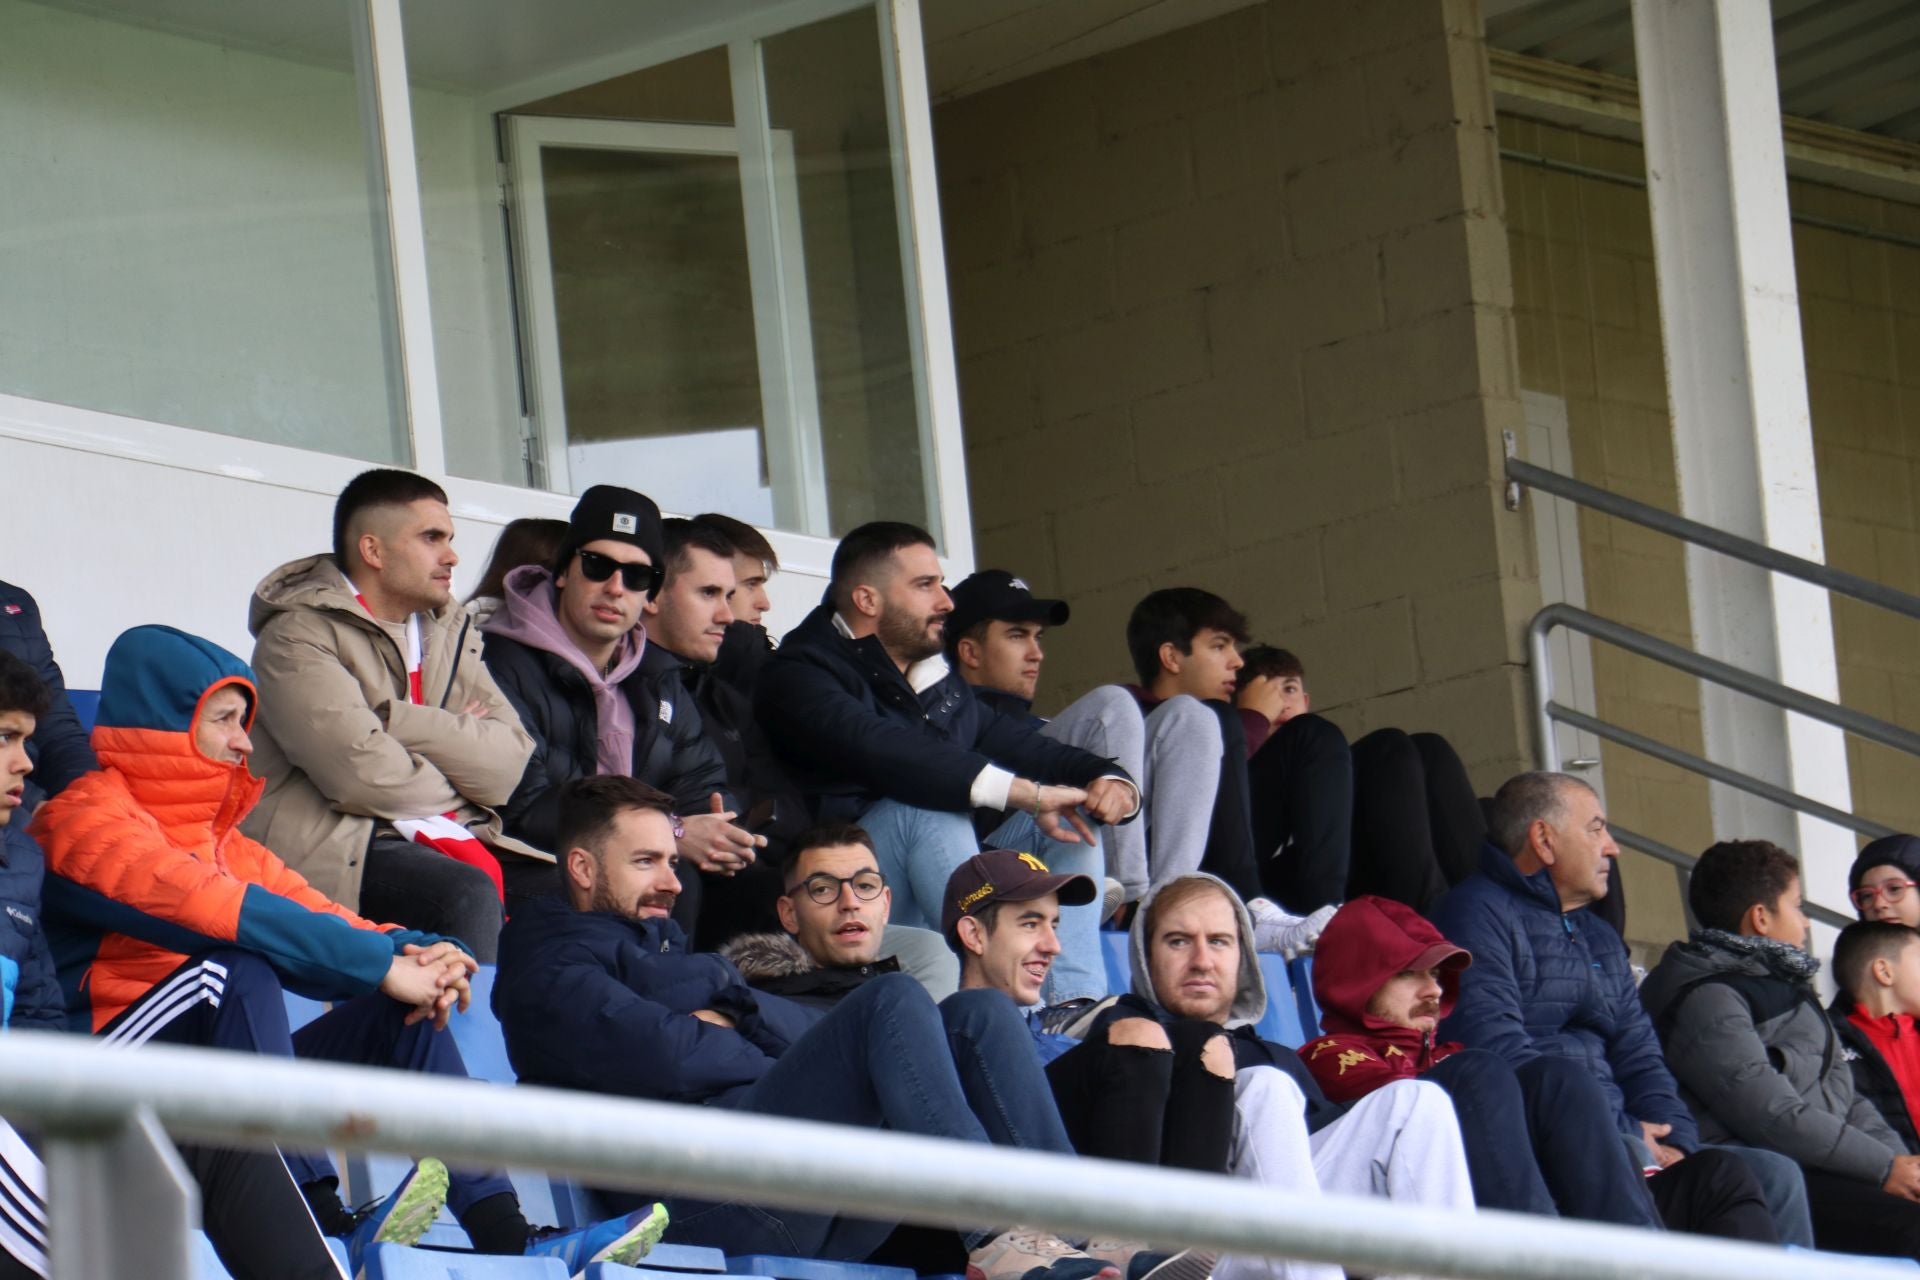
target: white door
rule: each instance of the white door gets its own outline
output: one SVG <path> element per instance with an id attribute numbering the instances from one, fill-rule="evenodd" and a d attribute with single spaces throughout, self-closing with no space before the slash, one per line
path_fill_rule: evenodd
<path id="1" fill-rule="evenodd" d="M 531 429 L 529 451 L 536 484 L 568 493 L 605 481 L 645 491 L 670 512 L 722 510 L 764 526 L 827 535 L 826 485 L 790 133 L 770 130 L 765 164 L 743 161 L 739 132 L 732 127 L 509 114 L 505 137 Z"/>

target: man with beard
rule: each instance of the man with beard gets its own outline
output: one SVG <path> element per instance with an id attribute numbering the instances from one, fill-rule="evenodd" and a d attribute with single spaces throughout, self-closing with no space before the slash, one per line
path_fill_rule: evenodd
<path id="1" fill-rule="evenodd" d="M 894 892 L 892 921 L 937 929 L 948 877 L 980 848 L 970 817 L 976 808 L 1012 813 L 986 840 L 987 845 L 1033 853 L 1065 874 L 1103 875 L 1103 857 L 1090 823 L 1124 822 L 1139 812 L 1141 797 L 1133 781 L 1115 762 L 1040 735 L 1026 715 L 1008 715 L 980 702 L 942 657 L 946 617 L 953 609 L 930 534 L 910 524 L 878 522 L 860 526 L 843 539 L 833 557 L 829 595 L 782 643 L 757 684 L 757 717 L 821 821 L 857 821 L 872 837 L 880 868 Z M 1091 904 L 1063 911 L 1062 954 L 1050 977 L 1047 999 L 1069 1015 L 1107 993 L 1098 940 L 1098 907 Z"/>

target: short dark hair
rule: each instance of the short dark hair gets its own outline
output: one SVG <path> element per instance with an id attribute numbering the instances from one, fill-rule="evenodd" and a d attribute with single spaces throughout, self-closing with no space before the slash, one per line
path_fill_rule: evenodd
<path id="1" fill-rule="evenodd" d="M 1015 904 L 1002 900 L 996 900 L 962 914 L 959 919 L 972 918 L 979 923 L 984 933 L 990 936 L 997 928 L 998 917 L 1004 907 Z M 969 953 L 958 934 L 958 918 L 954 927 L 945 937 L 950 950 L 964 963 Z"/>
<path id="2" fill-rule="evenodd" d="M 701 521 L 675 517 L 662 520 L 662 542 L 665 579 L 669 581 L 692 567 L 692 551 L 698 549 L 730 562 L 735 550 L 733 543 L 716 527 Z"/>
<path id="3" fill-rule="evenodd" d="M 744 554 L 762 561 L 771 573 L 780 567 L 777 554 L 771 544 L 761 532 L 751 524 L 723 514 L 710 512 L 696 515 L 694 521 L 717 531 L 732 546 L 734 554 Z"/>
<path id="4" fill-rule="evenodd" d="M 931 535 L 923 528 L 905 522 L 877 521 L 861 525 L 842 538 L 832 557 L 830 595 L 835 608 L 844 612 L 849 605 L 851 591 L 900 549 L 923 545 L 933 549 L 936 545 Z"/>
<path id="5" fill-rule="evenodd" d="M 1688 883 L 1688 901 L 1696 920 L 1704 927 L 1736 934 L 1747 911 L 1757 904 L 1773 910 L 1793 880 L 1800 876 L 1800 864 L 1792 854 L 1766 840 L 1721 841 L 1708 848 L 1695 863 Z"/>
<path id="6" fill-rule="evenodd" d="M 1564 809 L 1566 790 L 1570 785 L 1592 790 L 1583 780 L 1566 773 L 1535 771 L 1516 775 L 1503 783 L 1493 798 L 1487 816 L 1489 839 L 1511 858 L 1517 858 L 1527 847 L 1528 834 L 1534 821 L 1556 821 Z"/>
<path id="7" fill-rule="evenodd" d="M 1844 927 L 1836 940 L 1832 960 L 1832 974 L 1839 987 L 1856 998 L 1867 985 L 1869 968 L 1874 961 L 1881 959 L 1895 960 L 1907 944 L 1920 941 L 1920 931 L 1896 922 L 1860 921 Z"/>
<path id="8" fill-rule="evenodd" d="M 359 567 L 348 558 L 349 531 L 357 517 L 367 510 L 378 507 L 405 506 L 417 501 L 430 500 L 445 504 L 449 501 L 444 491 L 435 481 L 412 472 L 388 468 L 376 468 L 360 473 L 345 486 L 335 503 L 333 522 L 333 555 L 342 573 L 350 576 Z"/>
<path id="9" fill-rule="evenodd" d="M 46 715 L 51 705 L 51 691 L 31 665 L 12 653 L 0 649 L 0 712 L 22 712 L 38 720 Z"/>
<path id="10" fill-rule="evenodd" d="M 1126 645 L 1141 683 L 1150 686 L 1160 672 L 1159 652 L 1162 644 L 1173 643 L 1181 653 L 1190 653 L 1193 638 L 1204 629 L 1223 631 L 1242 644 L 1250 638 L 1246 617 L 1220 596 L 1198 588 L 1180 587 L 1152 591 L 1134 607 L 1126 627 Z"/>
<path id="11" fill-rule="evenodd" d="M 649 810 L 671 816 L 675 802 L 669 794 L 635 778 L 625 775 L 599 775 L 580 778 L 565 784 L 559 797 L 554 854 L 561 867 L 562 877 L 567 853 L 576 846 L 599 854 L 618 816 L 629 809 Z"/>
<path id="12" fill-rule="evenodd" d="M 796 861 L 801 855 L 815 849 L 857 845 L 874 852 L 875 847 L 870 832 L 855 823 L 837 822 L 823 822 L 807 828 L 791 841 L 789 862 Z"/>
<path id="13" fill-rule="evenodd" d="M 1273 645 L 1257 644 L 1242 651 L 1243 665 L 1238 674 L 1240 684 L 1262 677 L 1272 680 L 1295 678 L 1305 681 L 1304 667 L 1299 658 L 1290 651 Z"/>
<path id="14" fill-rule="evenodd" d="M 503 527 L 495 542 L 487 565 L 470 599 L 505 596 L 504 579 L 512 570 L 528 565 L 546 565 L 554 559 L 570 532 L 568 521 L 553 518 L 525 517 L 515 519 Z"/>

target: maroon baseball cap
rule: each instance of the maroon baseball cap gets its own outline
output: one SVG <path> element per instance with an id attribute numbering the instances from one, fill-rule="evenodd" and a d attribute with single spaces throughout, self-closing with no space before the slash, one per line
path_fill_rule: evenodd
<path id="1" fill-rule="evenodd" d="M 996 902 L 1026 901 L 1056 893 L 1063 905 L 1076 906 L 1093 902 L 1100 889 L 1086 874 L 1052 874 L 1043 861 L 1031 854 L 993 848 L 972 856 L 954 870 L 946 886 L 941 925 L 943 935 L 953 938 L 958 920 Z"/>

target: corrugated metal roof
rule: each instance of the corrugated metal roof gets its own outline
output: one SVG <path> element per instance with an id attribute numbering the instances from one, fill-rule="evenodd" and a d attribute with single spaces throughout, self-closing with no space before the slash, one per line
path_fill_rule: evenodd
<path id="1" fill-rule="evenodd" d="M 1920 144 L 1920 0 L 1771 0 L 1782 109 L 1784 114 Z M 1630 0 L 1483 0 L 1488 41 L 1497 48 L 1629 78 L 1635 74 Z"/>

